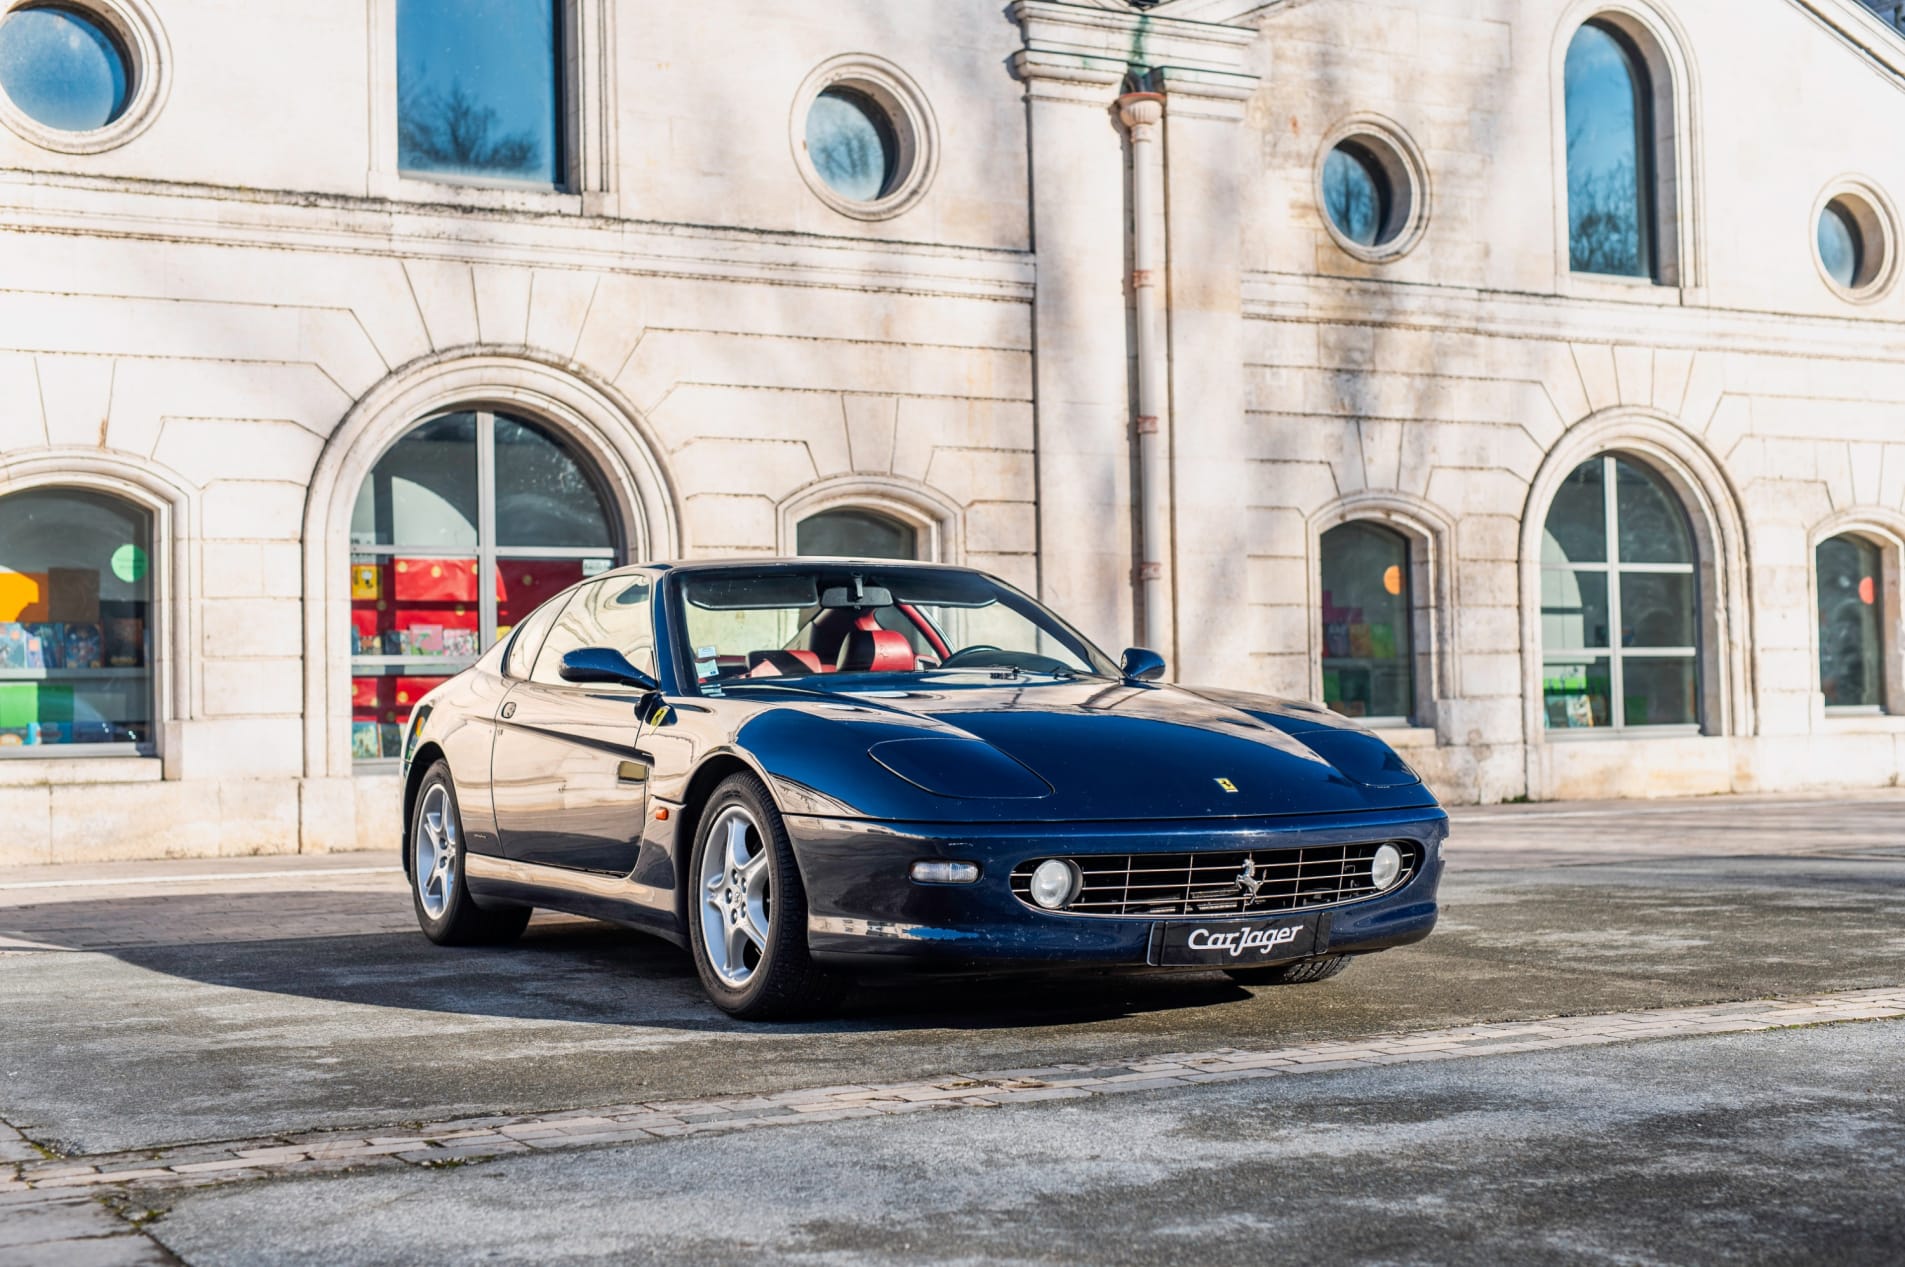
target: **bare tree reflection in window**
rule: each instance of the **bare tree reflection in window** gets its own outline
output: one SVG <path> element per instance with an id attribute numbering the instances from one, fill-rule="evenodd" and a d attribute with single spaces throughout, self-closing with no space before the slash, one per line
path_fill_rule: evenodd
<path id="1" fill-rule="evenodd" d="M 1652 276 L 1650 138 L 1649 88 L 1641 61 L 1624 36 L 1606 26 L 1592 22 L 1581 27 L 1570 44 L 1565 65 L 1565 92 L 1570 268 L 1576 272 L 1644 277 Z"/>
<path id="2" fill-rule="evenodd" d="M 514 174 L 533 171 L 540 164 L 541 146 L 531 133 L 523 131 L 498 135 L 498 111 L 480 103 L 466 91 L 460 80 L 454 80 L 447 93 L 429 87 L 412 90 L 399 105 L 399 158 L 403 169 Z"/>

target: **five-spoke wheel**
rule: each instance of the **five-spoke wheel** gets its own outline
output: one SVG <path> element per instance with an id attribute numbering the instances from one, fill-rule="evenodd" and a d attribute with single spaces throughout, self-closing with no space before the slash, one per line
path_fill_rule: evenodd
<path id="1" fill-rule="evenodd" d="M 712 969 L 728 986 L 744 987 L 758 967 L 767 948 L 772 915 L 771 860 L 759 826 L 747 808 L 737 803 L 726 806 L 709 826 L 710 844 L 703 852 L 701 871 L 703 900 L 701 926 L 703 945 Z"/>
<path id="2" fill-rule="evenodd" d="M 812 1014 L 836 1001 L 842 988 L 838 979 L 812 962 L 806 942 L 807 902 L 786 830 L 767 788 L 752 774 L 733 774 L 716 788 L 700 813 L 690 871 L 696 882 L 689 899 L 690 941 L 698 973 L 713 1002 L 732 1015 L 754 1019 Z"/>

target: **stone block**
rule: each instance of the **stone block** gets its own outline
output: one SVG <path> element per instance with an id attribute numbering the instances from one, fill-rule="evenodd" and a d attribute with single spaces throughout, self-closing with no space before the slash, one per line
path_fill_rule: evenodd
<path id="1" fill-rule="evenodd" d="M 336 778 L 304 778 L 297 783 L 298 825 L 297 853 L 318 854 L 344 851 L 356 848 L 358 839 L 356 828 L 357 794 L 354 777 L 347 776 Z"/>
<path id="2" fill-rule="evenodd" d="M 0 823 L 5 823 L 5 830 L 0 832 L 0 867 L 29 864 L 42 864 L 54 861 L 51 831 L 51 789 L 46 786 L 0 786 Z"/>
<path id="3" fill-rule="evenodd" d="M 208 661 L 227 658 L 302 656 L 302 605 L 290 599 L 249 599 L 208 599 L 200 605 L 199 618 L 202 652 Z"/>
<path id="4" fill-rule="evenodd" d="M 403 834 L 402 813 L 402 783 L 398 774 L 357 774 L 351 778 L 354 805 L 355 847 L 359 850 L 387 851 L 393 856 L 400 855 Z"/>
<path id="5" fill-rule="evenodd" d="M 53 862 L 98 862 L 145 858 L 212 857 L 219 855 L 224 833 L 217 783 L 197 780 L 190 782 L 170 781 L 122 785 L 73 783 L 50 788 L 50 830 Z"/>
<path id="6" fill-rule="evenodd" d="M 220 853 L 224 856 L 276 855 L 298 853 L 300 835 L 298 782 L 292 778 L 222 780 L 217 786 L 221 822 Z"/>
<path id="7" fill-rule="evenodd" d="M 303 706 L 303 684 L 302 661 L 297 659 L 208 659 L 202 665 L 200 679 L 205 717 L 295 716 L 301 713 Z"/>
<path id="8" fill-rule="evenodd" d="M 201 494 L 201 532 L 207 539 L 295 541 L 301 536 L 307 489 L 301 483 L 221 480 L 206 485 Z"/>

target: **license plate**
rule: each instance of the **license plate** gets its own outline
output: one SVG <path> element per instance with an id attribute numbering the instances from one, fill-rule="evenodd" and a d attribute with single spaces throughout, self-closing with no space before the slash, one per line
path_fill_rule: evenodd
<path id="1" fill-rule="evenodd" d="M 1242 967 L 1306 958 L 1314 954 L 1317 936 L 1318 916 L 1240 922 L 1228 921 L 1160 923 L 1153 926 L 1152 962 L 1159 965 L 1202 965 Z"/>

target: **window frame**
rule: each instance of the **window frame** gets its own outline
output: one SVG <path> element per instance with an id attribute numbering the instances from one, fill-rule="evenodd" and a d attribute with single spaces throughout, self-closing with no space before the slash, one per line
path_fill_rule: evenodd
<path id="1" fill-rule="evenodd" d="M 114 40 L 124 60 L 128 83 L 126 104 L 118 115 L 99 128 L 70 132 L 38 121 L 19 107 L 0 88 L 0 122 L 23 140 L 48 151 L 76 155 L 97 154 L 122 146 L 149 128 L 164 106 L 170 91 L 172 55 L 168 39 L 150 0 L 9 0 L 0 6 L 0 19 L 18 9 L 39 7 L 67 9 L 91 20 Z"/>
<path id="2" fill-rule="evenodd" d="M 613 75 L 607 73 L 612 0 L 554 0 L 558 31 L 556 48 L 558 180 L 554 186 L 502 181 L 494 182 L 402 170 L 399 159 L 397 0 L 371 0 L 371 147 L 368 193 L 375 196 L 410 202 L 445 204 L 482 209 L 521 210 L 588 215 L 618 214 L 610 161 L 615 152 L 616 112 Z"/>
<path id="3" fill-rule="evenodd" d="M 1705 584 L 1701 566 L 1699 538 L 1685 501 L 1671 481 L 1649 463 L 1619 452 L 1607 449 L 1569 468 L 1567 475 L 1588 462 L 1602 462 L 1602 509 L 1606 539 L 1606 559 L 1599 563 L 1548 563 L 1537 554 L 1536 612 L 1538 637 L 1542 614 L 1540 580 L 1550 573 L 1597 574 L 1607 578 L 1608 647 L 1600 648 L 1552 649 L 1540 638 L 1535 696 L 1543 735 L 1550 739 L 1560 737 L 1701 735 L 1706 707 L 1706 651 L 1701 615 Z M 1623 462 L 1645 472 L 1672 501 L 1682 517 L 1691 558 L 1685 564 L 1625 563 L 1620 561 L 1618 467 Z M 1631 648 L 1621 645 L 1623 576 L 1628 575 L 1686 575 L 1692 577 L 1692 622 L 1695 641 L 1691 646 Z M 1661 725 L 1631 724 L 1626 720 L 1625 661 L 1629 659 L 1687 661 L 1694 668 L 1693 722 Z M 1605 726 L 1555 727 L 1547 724 L 1546 666 L 1606 658 L 1609 662 L 1609 720 Z M 1554 511 L 1555 499 L 1550 499 L 1541 519 L 1542 534 Z"/>
<path id="4" fill-rule="evenodd" d="M 1859 728 L 1875 724 L 1888 730 L 1905 720 L 1905 522 L 1895 513 L 1874 508 L 1838 514 L 1816 528 L 1810 538 L 1808 560 L 1812 681 L 1815 715 L 1830 727 Z M 1819 572 L 1816 553 L 1823 544 L 1840 537 L 1854 538 L 1878 548 L 1880 561 L 1880 611 L 1879 615 L 1880 705 L 1829 706 L 1824 703 L 1822 653 L 1818 640 Z"/>
<path id="5" fill-rule="evenodd" d="M 348 655 L 348 677 L 385 676 L 402 667 L 412 671 L 394 676 L 434 677 L 438 668 L 446 679 L 468 669 L 500 643 L 510 640 L 517 626 L 499 638 L 495 633 L 498 616 L 496 581 L 499 560 L 576 560 L 586 565 L 600 559 L 604 566 L 569 588 L 570 593 L 627 561 L 628 541 L 610 489 L 591 456 L 569 441 L 562 431 L 523 411 L 474 403 L 440 408 L 418 419 L 381 451 L 365 473 L 365 481 L 374 478 L 378 463 L 419 429 L 445 416 L 466 412 L 475 418 L 477 525 L 477 655 L 469 658 L 431 657 L 411 655 Z M 499 415 L 530 426 L 572 460 L 590 482 L 604 513 L 612 543 L 609 547 L 504 547 L 497 539 L 495 432 Z M 436 557 L 416 546 L 346 544 L 350 558 Z M 394 758 L 353 758 L 353 769 L 368 770 L 398 764 Z M 375 674 L 359 674 L 359 668 L 375 669 Z M 454 558 L 468 558 L 471 554 L 456 552 Z"/>
<path id="6" fill-rule="evenodd" d="M 1650 0 L 1575 0 L 1557 22 L 1551 54 L 1552 114 L 1552 175 L 1554 195 L 1555 288 L 1563 296 L 1666 304 L 1704 303 L 1705 267 L 1699 224 L 1704 205 L 1704 183 L 1698 163 L 1701 152 L 1701 122 L 1696 105 L 1700 89 L 1685 35 L 1672 16 Z M 1650 277 L 1573 272 L 1571 266 L 1569 192 L 1565 98 L 1567 54 L 1580 27 L 1593 23 L 1622 35 L 1648 80 L 1650 125 L 1647 131 L 1651 233 L 1654 255 Z"/>
<path id="7" fill-rule="evenodd" d="M 1321 601 L 1325 571 L 1324 549 L 1328 535 L 1346 528 L 1359 527 L 1386 533 L 1400 542 L 1403 550 L 1402 593 L 1405 629 L 1409 640 L 1407 654 L 1399 657 L 1406 666 L 1408 676 L 1406 696 L 1410 709 L 1406 714 L 1365 716 L 1352 719 L 1372 729 L 1409 729 L 1417 726 L 1421 695 L 1422 650 L 1418 645 L 1421 620 L 1417 572 L 1422 567 L 1417 539 L 1391 523 L 1373 517 L 1351 517 L 1324 528 L 1317 534 L 1318 602 L 1312 607 L 1311 618 L 1320 631 L 1323 625 Z M 1327 642 L 1319 637 L 1317 663 L 1320 674 L 1326 673 L 1329 660 L 1342 658 L 1327 655 Z M 1319 688 L 1316 699 L 1329 708 L 1325 691 Z"/>
<path id="8" fill-rule="evenodd" d="M 0 500 L 24 494 L 85 494 L 116 502 L 138 514 L 144 522 L 150 584 L 147 600 L 148 618 L 146 637 L 148 663 L 139 668 L 146 681 L 149 738 L 143 742 L 0 746 L 0 762 L 134 760 L 143 762 L 161 758 L 165 728 L 172 715 L 169 705 L 173 656 L 167 640 L 175 635 L 169 620 L 171 579 L 165 547 L 170 538 L 169 507 L 129 494 L 125 488 L 83 479 L 57 478 L 0 487 Z M 0 681 L 45 681 L 48 670 L 0 670 Z M 110 666 L 92 672 L 112 674 Z"/>

